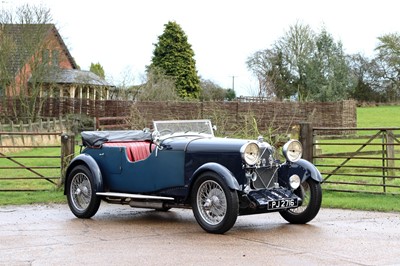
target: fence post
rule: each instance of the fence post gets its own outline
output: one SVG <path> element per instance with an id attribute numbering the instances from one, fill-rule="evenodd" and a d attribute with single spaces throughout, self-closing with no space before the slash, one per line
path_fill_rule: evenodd
<path id="1" fill-rule="evenodd" d="M 303 159 L 313 162 L 313 130 L 312 123 L 308 122 L 300 122 L 300 134 L 299 139 L 302 144 L 303 148 Z"/>
<path id="2" fill-rule="evenodd" d="M 388 167 L 387 171 L 387 175 L 391 177 L 393 177 L 395 174 L 395 170 L 392 168 L 395 167 L 395 157 L 394 140 L 394 134 L 392 130 L 387 130 L 386 135 L 386 159 L 387 157 L 386 166 Z M 390 178 L 388 179 L 392 179 L 394 178 Z"/>
<path id="3" fill-rule="evenodd" d="M 75 153 L 75 136 L 72 134 L 62 133 L 61 138 L 61 179 L 59 183 L 60 186 L 64 184 L 66 176 L 66 170 L 70 162 L 74 157 Z"/>

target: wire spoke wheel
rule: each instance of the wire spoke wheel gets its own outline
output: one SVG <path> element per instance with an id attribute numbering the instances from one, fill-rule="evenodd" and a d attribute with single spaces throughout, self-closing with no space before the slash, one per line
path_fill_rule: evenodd
<path id="1" fill-rule="evenodd" d="M 305 182 L 303 182 L 300 186 L 294 193 L 302 199 L 302 205 L 296 208 L 291 209 L 282 211 L 280 211 L 281 216 L 287 221 L 291 223 L 298 224 L 303 224 L 308 222 L 312 220 L 316 216 L 319 211 L 321 205 L 322 197 L 322 192 L 320 183 L 316 181 L 309 177 Z"/>
<path id="2" fill-rule="evenodd" d="M 90 218 L 96 213 L 99 208 L 101 200 L 96 194 L 94 180 L 93 176 L 91 172 L 86 166 L 82 165 L 78 165 L 71 171 L 67 178 L 67 196 L 68 204 L 71 210 L 76 217 L 81 218 Z"/>
<path id="3" fill-rule="evenodd" d="M 197 198 L 197 204 L 200 209 L 200 214 L 204 220 L 211 225 L 215 225 L 221 222 L 225 216 L 227 208 L 226 198 L 224 192 L 222 188 L 219 184 L 214 181 L 209 180 L 203 183 L 199 188 Z"/>
<path id="4" fill-rule="evenodd" d="M 230 189 L 225 180 L 217 174 L 213 172 L 205 172 L 196 179 L 192 191 L 192 205 L 194 216 L 201 227 L 206 231 L 210 233 L 215 233 L 222 234 L 232 228 L 236 221 L 239 211 L 239 202 L 237 192 L 234 190 Z"/>
<path id="5" fill-rule="evenodd" d="M 89 178 L 84 174 L 82 173 L 77 173 L 73 178 L 71 182 L 71 190 L 72 196 L 71 194 L 72 203 L 76 209 L 80 210 L 81 211 L 85 210 L 89 206 L 92 195 L 92 190 L 90 184 Z"/>
<path id="6" fill-rule="evenodd" d="M 304 183 L 303 185 L 299 187 L 299 195 L 302 199 L 302 205 L 296 208 L 288 210 L 288 212 L 290 212 L 296 214 L 300 214 L 304 212 L 306 210 L 310 203 L 311 194 L 310 187 L 308 183 Z"/>

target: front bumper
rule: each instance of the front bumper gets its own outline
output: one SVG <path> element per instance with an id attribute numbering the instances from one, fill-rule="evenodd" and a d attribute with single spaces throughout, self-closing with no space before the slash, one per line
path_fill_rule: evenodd
<path id="1" fill-rule="evenodd" d="M 302 203 L 302 199 L 290 190 L 283 188 L 275 188 L 271 189 L 260 189 L 251 191 L 243 196 L 248 204 L 241 204 L 240 214 L 247 214 L 258 213 L 271 212 L 285 210 L 299 207 Z"/>

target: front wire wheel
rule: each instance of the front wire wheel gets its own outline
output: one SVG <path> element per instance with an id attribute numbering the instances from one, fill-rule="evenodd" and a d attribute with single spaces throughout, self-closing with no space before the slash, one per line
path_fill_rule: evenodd
<path id="1" fill-rule="evenodd" d="M 280 211 L 281 216 L 287 221 L 294 224 L 304 224 L 312 220 L 318 213 L 321 205 L 322 197 L 322 191 L 320 183 L 316 181 L 309 177 L 306 181 L 301 184 L 299 188 L 295 190 L 295 194 L 302 198 L 302 205 L 296 208 L 282 211 Z"/>
<path id="2" fill-rule="evenodd" d="M 92 174 L 88 168 L 82 165 L 77 165 L 71 172 L 67 178 L 67 196 L 68 204 L 72 212 L 76 217 L 81 218 L 89 218 L 96 214 L 99 208 L 101 200 L 95 193 L 94 185 L 94 179 Z"/>
<path id="3" fill-rule="evenodd" d="M 205 172 L 195 182 L 192 192 L 192 204 L 194 216 L 201 227 L 206 231 L 210 233 L 222 234 L 232 228 L 236 221 L 239 208 L 237 192 L 229 188 L 224 180 L 218 175 L 213 172 Z"/>

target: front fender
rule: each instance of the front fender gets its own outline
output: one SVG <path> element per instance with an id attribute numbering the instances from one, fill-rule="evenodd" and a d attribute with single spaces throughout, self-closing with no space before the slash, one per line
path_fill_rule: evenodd
<path id="1" fill-rule="evenodd" d="M 103 181 L 102 175 L 99 167 L 97 163 L 90 155 L 84 154 L 80 154 L 72 160 L 66 171 L 66 178 L 68 178 L 70 173 L 75 166 L 80 165 L 84 165 L 88 167 L 92 174 L 94 179 L 95 191 L 93 192 L 100 192 L 104 190 Z M 64 195 L 66 194 L 68 181 L 66 180 L 64 188 Z"/>
<path id="2" fill-rule="evenodd" d="M 201 166 L 195 171 L 190 179 L 191 181 L 191 186 L 199 175 L 204 172 L 207 171 L 212 171 L 216 173 L 226 182 L 229 187 L 230 188 L 234 190 L 239 190 L 239 184 L 238 182 L 231 171 L 230 171 L 224 166 L 220 164 L 210 162 L 212 163 L 206 163 Z"/>
<path id="3" fill-rule="evenodd" d="M 287 163 L 282 164 L 279 170 L 279 176 L 284 176 L 288 177 L 293 174 L 296 174 L 300 176 L 303 182 L 310 177 L 314 180 L 318 182 L 322 182 L 322 177 L 319 171 L 313 164 L 306 160 L 302 159 L 298 161 L 293 163 Z"/>

